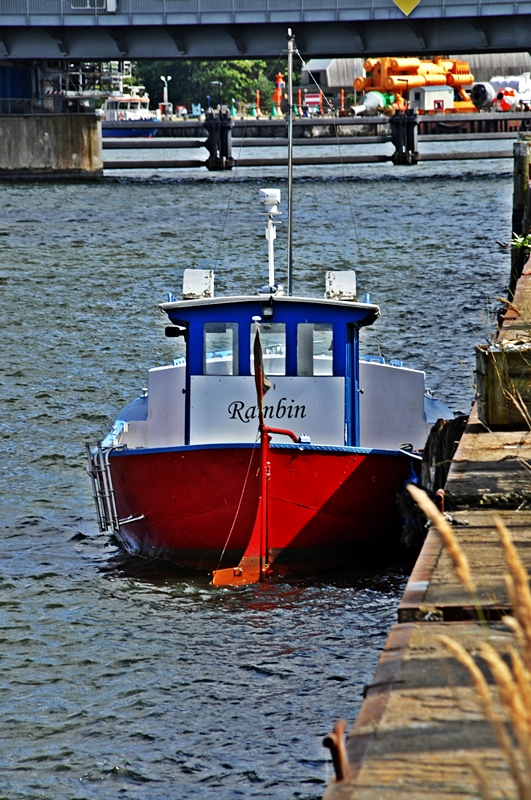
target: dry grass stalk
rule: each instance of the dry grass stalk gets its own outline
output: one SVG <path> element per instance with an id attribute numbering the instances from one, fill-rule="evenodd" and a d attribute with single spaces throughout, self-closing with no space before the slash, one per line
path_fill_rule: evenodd
<path id="1" fill-rule="evenodd" d="M 523 418 L 528 428 L 531 429 L 531 416 L 519 391 L 513 385 L 511 389 L 506 389 L 504 393 L 507 398 L 511 401 Z"/>
<path id="2" fill-rule="evenodd" d="M 524 706 L 524 712 L 526 716 L 526 723 L 529 731 L 531 731 L 531 676 L 524 663 L 519 652 L 513 646 L 510 650 L 511 663 L 513 675 Z"/>
<path id="3" fill-rule="evenodd" d="M 514 616 L 503 618 L 504 623 L 515 635 L 517 646 L 510 649 L 510 668 L 490 643 L 480 645 L 480 653 L 489 668 L 501 701 L 505 716 L 496 713 L 491 689 L 473 657 L 455 640 L 447 636 L 439 636 L 440 640 L 469 672 L 483 713 L 493 728 L 499 748 L 507 761 L 518 793 L 519 800 L 531 800 L 531 592 L 527 573 L 521 561 L 507 528 L 499 517 L 494 519 L 500 538 L 509 574 L 505 576 L 509 596 Z M 473 597 L 476 590 L 471 577 L 468 562 L 448 522 L 424 492 L 415 486 L 409 485 L 408 490 L 423 512 L 438 530 L 452 560 L 458 578 Z M 476 763 L 472 763 L 483 800 L 492 800 L 492 795 L 484 770 Z M 514 741 L 506 725 L 507 718 L 514 734 Z"/>
<path id="4" fill-rule="evenodd" d="M 505 662 L 491 645 L 483 642 L 479 651 L 489 667 L 499 692 L 502 703 L 510 721 L 518 743 L 525 765 L 527 774 L 531 779 L 531 743 L 527 721 L 527 714 L 523 699 L 518 690 L 518 686 L 509 668 Z"/>
<path id="5" fill-rule="evenodd" d="M 525 645 L 525 636 L 522 628 L 520 624 L 514 617 L 510 616 L 506 616 L 502 618 L 503 624 L 513 632 L 519 648 L 522 652 Z M 509 576 L 503 576 L 508 580 Z M 512 580 L 511 585 L 512 587 Z"/>
<path id="6" fill-rule="evenodd" d="M 472 759 L 470 763 L 476 777 L 479 789 L 483 800 L 493 800 L 493 796 L 491 792 L 489 776 L 484 768 L 478 760 Z"/>
<path id="7" fill-rule="evenodd" d="M 522 563 L 507 528 L 499 517 L 495 517 L 494 521 L 499 534 L 506 562 L 510 572 L 507 581 L 508 590 L 514 616 L 521 628 L 522 636 L 520 643 L 523 659 L 527 669 L 531 671 L 531 593 L 527 572 Z"/>
<path id="8" fill-rule="evenodd" d="M 493 701 L 488 683 L 472 657 L 457 641 L 447 636 L 440 636 L 439 639 L 468 671 L 470 675 L 482 709 L 485 716 L 493 728 L 498 745 L 508 762 L 511 773 L 518 790 L 520 800 L 531 800 L 531 784 L 530 779 L 521 768 L 518 757 L 506 728 L 503 718 L 495 712 Z"/>
<path id="9" fill-rule="evenodd" d="M 412 497 L 422 511 L 442 537 L 445 546 L 452 561 L 458 578 L 472 596 L 476 594 L 476 586 L 472 579 L 468 560 L 464 552 L 458 542 L 451 526 L 445 517 L 439 510 L 424 491 L 413 484 L 408 484 L 407 488 Z"/>

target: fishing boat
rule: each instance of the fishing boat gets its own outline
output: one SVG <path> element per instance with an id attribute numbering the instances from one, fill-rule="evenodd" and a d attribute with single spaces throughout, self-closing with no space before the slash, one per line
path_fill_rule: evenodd
<path id="1" fill-rule="evenodd" d="M 124 123 L 158 121 L 156 115 L 149 108 L 150 99 L 148 94 L 139 94 L 139 87 L 132 87 L 132 94 L 113 93 L 110 97 L 106 98 L 102 109 L 104 122 Z M 102 137 L 144 137 L 151 138 L 156 135 L 158 129 L 145 127 L 133 128 L 124 126 L 124 128 L 102 128 Z"/>
<path id="2" fill-rule="evenodd" d="M 401 530 L 395 497 L 407 480 L 414 479 L 429 426 L 446 408 L 425 396 L 424 373 L 379 357 L 360 357 L 360 329 L 375 322 L 381 312 L 375 304 L 357 301 L 354 270 L 326 272 L 324 297 L 294 296 L 291 263 L 288 267 L 287 293 L 275 280 L 274 244 L 281 197 L 278 188 L 260 189 L 260 202 L 267 216 L 268 282 L 252 296 L 216 296 L 211 270 L 185 270 L 182 300 L 170 295 L 160 307 L 170 321 L 164 332 L 183 349 L 170 365 L 149 369 L 147 390 L 121 411 L 109 435 L 98 445 L 87 444 L 88 466 L 101 531 L 111 530 L 129 554 L 171 561 L 185 568 L 210 574 L 215 585 L 237 585 L 332 569 L 356 559 L 362 550 Z"/>

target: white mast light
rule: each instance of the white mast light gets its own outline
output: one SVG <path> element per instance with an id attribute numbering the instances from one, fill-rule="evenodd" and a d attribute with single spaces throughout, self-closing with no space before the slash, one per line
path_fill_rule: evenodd
<path id="1" fill-rule="evenodd" d="M 260 292 L 268 294 L 283 294 L 283 286 L 275 284 L 274 267 L 274 241 L 276 238 L 276 227 L 274 223 L 274 218 L 278 215 L 282 213 L 278 211 L 278 205 L 281 199 L 281 193 L 279 189 L 259 189 L 259 195 L 260 201 L 265 207 L 268 218 L 268 222 L 265 231 L 265 235 L 268 242 L 268 257 L 269 273 L 268 277 L 269 283 L 267 287 L 261 287 Z"/>
<path id="2" fill-rule="evenodd" d="M 282 213 L 277 210 L 278 203 L 280 205 L 281 193 L 279 189 L 260 189 L 259 192 L 260 202 L 266 206 L 268 213 L 277 214 Z"/>

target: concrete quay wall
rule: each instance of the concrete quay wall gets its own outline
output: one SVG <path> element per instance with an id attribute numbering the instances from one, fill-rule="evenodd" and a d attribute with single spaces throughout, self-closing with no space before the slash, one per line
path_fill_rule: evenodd
<path id="1" fill-rule="evenodd" d="M 88 179 L 101 177 L 103 173 L 103 162 L 101 138 L 101 121 L 93 115 L 46 115 L 19 115 L 0 116 L 0 178 L 75 178 Z"/>

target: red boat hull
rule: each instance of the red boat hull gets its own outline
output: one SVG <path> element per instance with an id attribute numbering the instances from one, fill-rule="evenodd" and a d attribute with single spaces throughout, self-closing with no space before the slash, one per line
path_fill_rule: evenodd
<path id="1" fill-rule="evenodd" d="M 252 544 L 260 539 L 269 573 L 312 573 L 344 564 L 353 558 L 362 546 L 374 543 L 386 535 L 398 530 L 400 521 L 396 508 L 396 493 L 411 472 L 411 460 L 407 455 L 395 452 L 355 450 L 351 448 L 302 447 L 294 445 L 271 446 L 269 450 L 266 539 L 261 511 L 260 447 L 230 446 L 176 448 L 165 450 L 118 450 L 111 453 L 110 464 L 118 516 L 122 521 L 117 536 L 129 552 L 142 556 L 166 559 L 184 567 L 205 572 L 237 567 L 245 555 L 255 555 Z M 140 519 L 127 523 L 127 517 Z"/>

